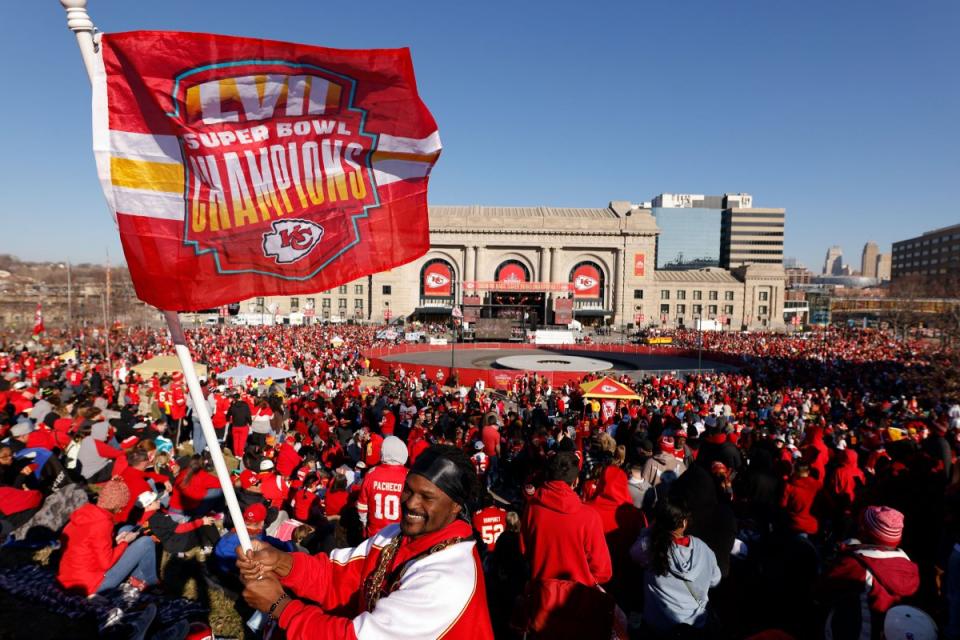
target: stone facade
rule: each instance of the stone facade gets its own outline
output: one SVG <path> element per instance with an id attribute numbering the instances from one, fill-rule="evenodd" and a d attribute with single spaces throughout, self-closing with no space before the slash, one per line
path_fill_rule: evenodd
<path id="1" fill-rule="evenodd" d="M 784 269 L 778 265 L 746 265 L 730 271 L 714 268 L 689 271 L 655 271 L 657 225 L 649 210 L 626 202 L 612 202 L 605 208 L 439 206 L 430 208 L 431 248 L 423 257 L 407 265 L 360 279 L 336 289 L 308 296 L 255 299 L 241 303 L 241 313 L 268 313 L 275 308 L 277 316 L 306 310 L 312 300 L 316 320 L 351 320 L 376 322 L 407 316 L 449 317 L 451 304 L 463 304 L 464 281 L 496 281 L 498 268 L 506 262 L 521 264 L 529 282 L 570 283 L 575 267 L 587 263 L 600 271 L 600 297 L 574 300 L 574 317 L 586 323 L 693 326 L 695 305 L 699 305 L 702 319 L 725 317 L 730 328 L 783 328 Z M 439 299 L 424 296 L 424 267 L 439 260 L 450 266 L 452 296 Z M 548 304 L 567 293 L 546 293 Z M 663 291 L 670 291 L 670 301 L 661 298 Z M 669 304 L 666 314 L 661 313 L 663 304 Z"/>

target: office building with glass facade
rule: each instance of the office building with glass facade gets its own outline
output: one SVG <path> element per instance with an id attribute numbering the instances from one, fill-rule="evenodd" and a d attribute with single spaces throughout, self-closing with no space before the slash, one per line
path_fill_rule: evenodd
<path id="1" fill-rule="evenodd" d="M 656 268 L 660 270 L 679 270 L 696 269 L 719 266 L 720 258 L 722 210 L 709 208 L 655 208 L 650 209 L 660 231 L 656 244 Z"/>

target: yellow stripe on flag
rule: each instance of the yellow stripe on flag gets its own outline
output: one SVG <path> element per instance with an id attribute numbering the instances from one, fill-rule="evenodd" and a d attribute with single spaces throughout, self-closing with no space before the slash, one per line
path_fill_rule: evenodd
<path id="1" fill-rule="evenodd" d="M 184 193 L 184 175 L 182 165 L 178 164 L 132 160 L 123 158 L 111 157 L 110 161 L 112 185 L 120 187 L 176 193 Z"/>
<path id="2" fill-rule="evenodd" d="M 325 109 L 324 113 L 335 113 L 339 107 L 341 91 L 339 84 L 329 83 L 327 93 L 325 104 Z"/>
<path id="3" fill-rule="evenodd" d="M 373 162 L 379 162 L 389 160 L 400 160 L 412 162 L 416 162 L 431 163 L 437 160 L 440 154 L 439 150 L 432 154 L 416 154 L 387 151 L 375 151 L 373 155 Z"/>

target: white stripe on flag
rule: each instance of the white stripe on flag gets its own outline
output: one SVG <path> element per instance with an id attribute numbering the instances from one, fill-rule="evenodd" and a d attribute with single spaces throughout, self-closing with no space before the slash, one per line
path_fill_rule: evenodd
<path id="1" fill-rule="evenodd" d="M 182 195 L 171 193 L 126 188 L 113 186 L 112 191 L 117 213 L 145 217 L 172 220 L 184 220 L 185 203 Z"/>
<path id="2" fill-rule="evenodd" d="M 110 130 L 110 143 L 112 155 L 119 157 L 157 162 L 163 161 L 181 163 L 181 152 L 177 137 L 172 135 L 156 135 Z"/>
<path id="3" fill-rule="evenodd" d="M 373 168 L 375 180 L 378 185 L 384 185 L 399 181 L 411 179 L 423 178 L 428 175 L 433 164 L 422 162 L 396 160 L 389 160 L 378 161 L 373 163 Z"/>
<path id="4" fill-rule="evenodd" d="M 385 134 L 380 134 L 378 138 L 377 151 L 404 153 L 419 155 L 429 155 L 440 151 L 442 147 L 438 131 L 436 131 L 424 138 L 419 139 L 393 136 Z"/>

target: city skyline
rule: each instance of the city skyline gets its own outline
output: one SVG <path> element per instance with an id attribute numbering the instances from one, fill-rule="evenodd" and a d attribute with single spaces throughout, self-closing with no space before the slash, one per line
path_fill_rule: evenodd
<path id="1" fill-rule="evenodd" d="M 89 8 L 96 25 L 105 32 L 160 28 L 230 33 L 349 48 L 410 45 L 422 96 L 438 121 L 445 148 L 431 182 L 431 205 L 531 205 L 601 207 L 611 200 L 643 201 L 658 193 L 752 193 L 755 206 L 787 209 L 785 252 L 815 270 L 829 244 L 841 245 L 851 257 L 870 239 L 886 254 L 895 241 L 958 222 L 951 189 L 960 161 L 951 151 L 960 130 L 952 115 L 960 104 L 960 89 L 945 76 L 960 47 L 951 35 L 960 15 L 954 4 L 876 2 L 867 13 L 855 6 L 718 6 L 701 1 L 682 6 L 640 6 L 614 2 L 607 11 L 583 16 L 580 5 L 558 2 L 546 16 L 534 7 L 492 4 L 467 10 L 433 3 L 404 8 L 373 2 L 368 7 L 375 20 L 361 19 L 345 8 L 290 1 L 263 15 L 253 3 L 233 2 L 228 13 L 219 2 L 149 5 L 94 0 Z M 60 5 L 52 0 L 13 6 L 17 27 L 1 45 L 8 60 L 17 60 L 22 77 L 44 78 L 46 98 L 7 100 L 2 112 L 12 124 L 6 136 L 11 150 L 0 163 L 6 197 L 0 208 L 4 231 L 0 251 L 28 260 L 103 262 L 107 249 L 115 263 L 123 258 L 96 176 L 90 142 L 89 86 Z M 716 33 L 740 33 L 715 47 Z M 513 20 L 501 20 L 508 7 Z"/>

